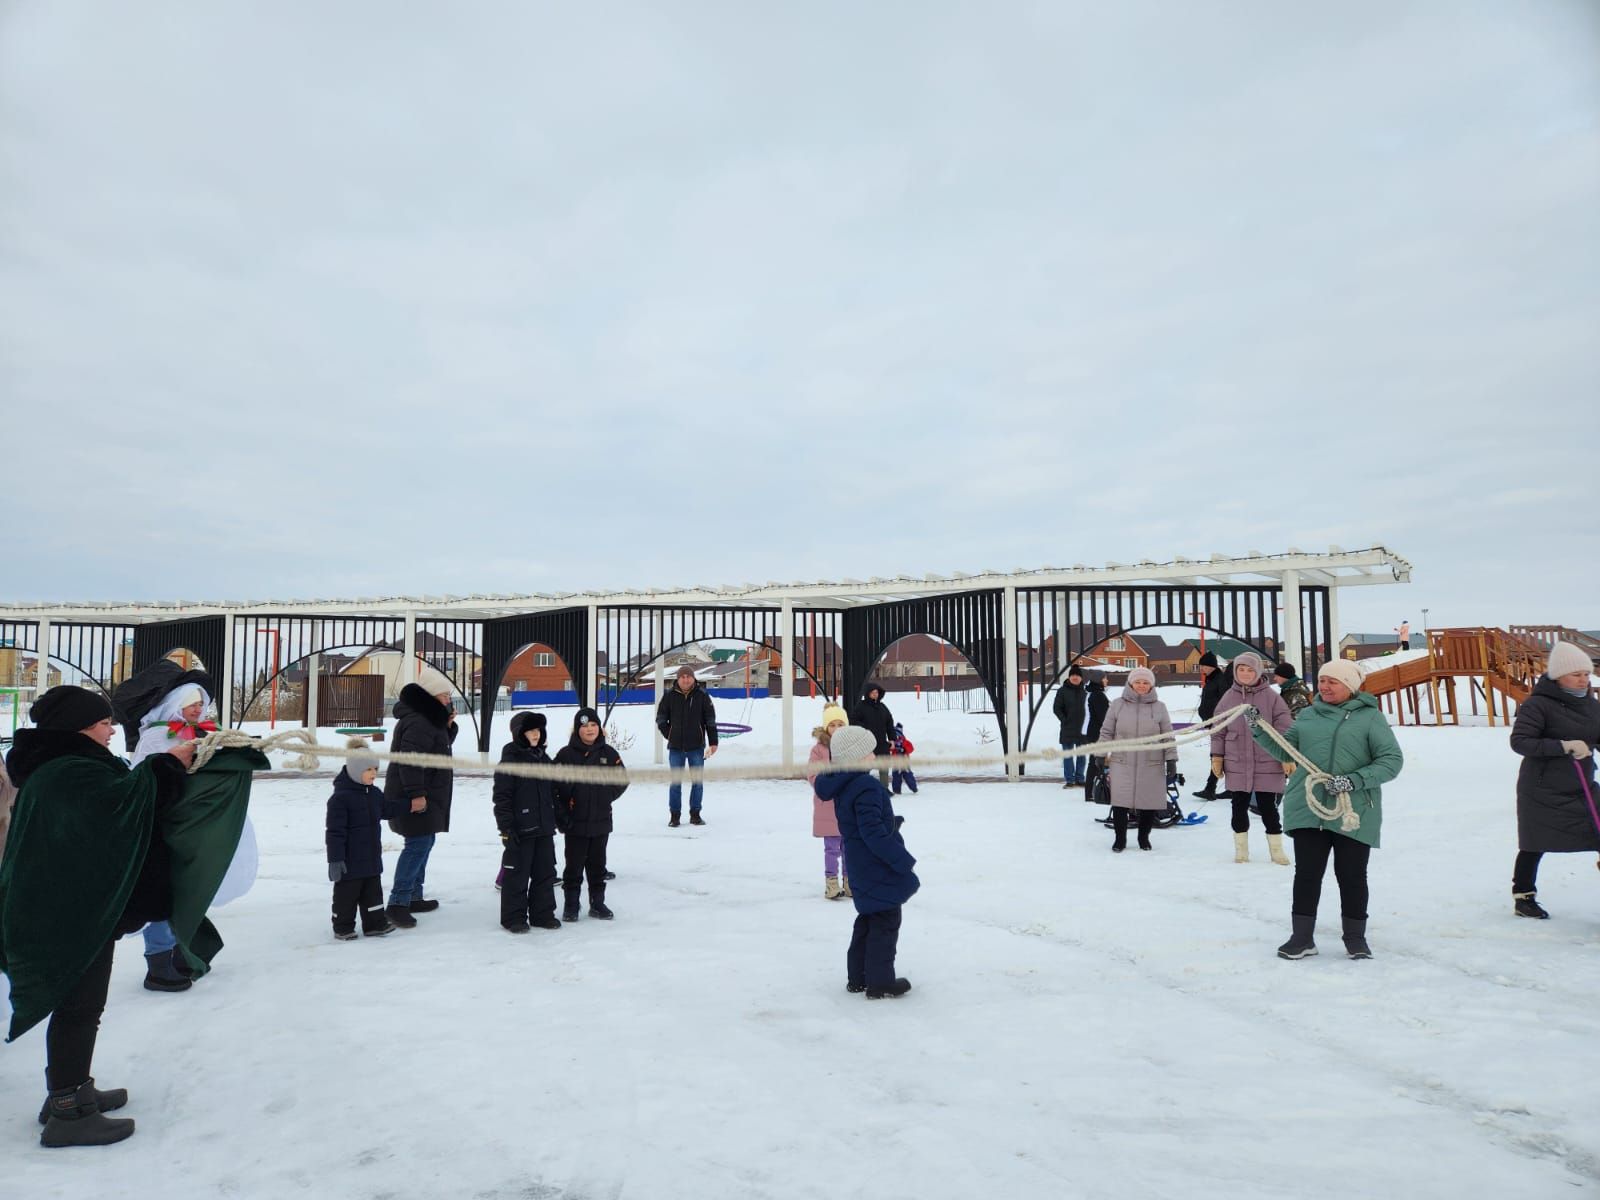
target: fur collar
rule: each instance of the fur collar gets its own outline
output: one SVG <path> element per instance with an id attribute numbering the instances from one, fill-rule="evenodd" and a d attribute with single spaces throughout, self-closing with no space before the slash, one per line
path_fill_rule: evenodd
<path id="1" fill-rule="evenodd" d="M 62 757 L 76 756 L 126 767 L 111 751 L 80 732 L 74 731 L 67 732 L 29 728 L 17 731 L 14 744 L 6 759 L 7 770 L 14 786 L 20 790 L 29 776 L 35 771 L 49 762 Z"/>
<path id="2" fill-rule="evenodd" d="M 432 724 L 442 729 L 449 725 L 452 715 L 451 710 L 417 684 L 407 684 L 402 690 L 395 706 L 394 714 L 398 719 L 411 714 L 418 715 Z M 402 712 L 402 707 L 408 711 Z"/>

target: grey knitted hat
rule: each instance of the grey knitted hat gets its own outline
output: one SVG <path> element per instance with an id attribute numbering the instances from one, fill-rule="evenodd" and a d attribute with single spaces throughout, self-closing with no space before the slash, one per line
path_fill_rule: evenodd
<path id="1" fill-rule="evenodd" d="M 878 740 L 871 731 L 859 726 L 852 725 L 836 730 L 832 735 L 829 746 L 832 761 L 836 763 L 847 763 L 874 756 Z"/>
<path id="2" fill-rule="evenodd" d="M 347 743 L 347 748 L 353 752 L 346 757 L 346 770 L 351 779 L 358 781 L 366 770 L 378 768 L 380 764 L 376 754 L 372 752 L 366 739 L 359 737 L 351 737 Z"/>

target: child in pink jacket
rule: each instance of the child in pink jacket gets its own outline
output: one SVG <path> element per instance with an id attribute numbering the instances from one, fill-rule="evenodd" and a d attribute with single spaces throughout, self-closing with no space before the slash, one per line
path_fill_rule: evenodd
<path id="1" fill-rule="evenodd" d="M 808 773 L 808 780 L 813 786 L 813 836 L 824 840 L 825 882 L 824 897 L 831 900 L 851 896 L 848 879 L 841 872 L 842 839 L 839 830 L 833 801 L 820 798 L 815 791 L 816 773 Z M 809 762 L 831 762 L 829 743 L 834 731 L 849 724 L 848 716 L 840 706 L 830 704 L 825 707 L 821 726 L 812 731 L 816 740 L 809 754 Z"/>

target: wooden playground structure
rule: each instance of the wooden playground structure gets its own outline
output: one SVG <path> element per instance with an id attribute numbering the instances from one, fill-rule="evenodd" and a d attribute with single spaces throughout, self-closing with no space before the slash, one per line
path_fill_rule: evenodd
<path id="1" fill-rule="evenodd" d="M 1556 625 L 1515 625 L 1506 630 L 1488 626 L 1427 630 L 1428 654 L 1368 673 L 1362 689 L 1378 698 L 1385 710 L 1395 715 L 1399 724 L 1406 724 L 1408 702 L 1413 724 L 1423 724 L 1421 709 L 1425 689 L 1433 724 L 1442 725 L 1447 712 L 1452 725 L 1461 723 L 1456 680 L 1464 680 L 1466 698 L 1474 717 L 1481 697 L 1491 726 L 1512 720 L 1513 706 L 1523 703 L 1544 671 L 1551 645 L 1558 639 L 1574 645 L 1595 659 L 1600 659 L 1600 641 L 1575 629 Z"/>

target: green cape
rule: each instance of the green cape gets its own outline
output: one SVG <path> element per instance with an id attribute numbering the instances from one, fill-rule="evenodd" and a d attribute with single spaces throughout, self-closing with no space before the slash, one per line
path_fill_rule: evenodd
<path id="1" fill-rule="evenodd" d="M 203 768 L 186 778 L 182 797 L 157 822 L 155 777 L 146 764 L 131 770 L 117 759 L 68 755 L 50 760 L 29 776 L 19 796 L 0 874 L 0 968 L 9 978 L 12 1015 L 7 1041 L 13 1040 L 52 1013 L 115 931 L 142 868 L 152 835 L 162 837 L 171 851 L 172 927 L 194 972 L 203 975 L 223 942 L 205 915 L 237 847 L 247 810 L 252 771 L 269 767 L 268 759 L 255 750 L 227 749 L 218 752 Z"/>

